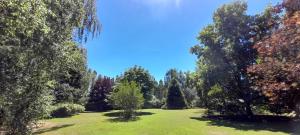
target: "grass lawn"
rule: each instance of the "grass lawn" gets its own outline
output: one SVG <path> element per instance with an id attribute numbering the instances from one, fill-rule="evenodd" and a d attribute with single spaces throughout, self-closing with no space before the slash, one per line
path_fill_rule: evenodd
<path id="1" fill-rule="evenodd" d="M 37 131 L 35 134 L 48 135 L 300 135 L 300 127 L 298 124 L 284 123 L 266 123 L 245 123 L 216 120 L 207 120 L 200 117 L 204 110 L 199 109 L 181 110 L 170 110 L 150 109 L 148 110 L 142 110 L 138 119 L 134 121 L 125 122 L 117 119 L 118 114 L 116 112 L 94 113 L 83 113 L 79 115 L 68 118 L 61 118 L 42 121 L 45 122 L 45 127 Z"/>

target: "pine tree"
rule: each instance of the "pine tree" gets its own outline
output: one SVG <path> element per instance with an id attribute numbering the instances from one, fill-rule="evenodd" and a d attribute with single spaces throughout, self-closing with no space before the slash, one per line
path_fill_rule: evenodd
<path id="1" fill-rule="evenodd" d="M 176 79 L 172 79 L 170 84 L 169 85 L 168 91 L 167 95 L 166 106 L 168 109 L 182 109 L 187 108 L 187 103 L 182 91 L 181 90 L 179 84 L 179 83 Z"/>

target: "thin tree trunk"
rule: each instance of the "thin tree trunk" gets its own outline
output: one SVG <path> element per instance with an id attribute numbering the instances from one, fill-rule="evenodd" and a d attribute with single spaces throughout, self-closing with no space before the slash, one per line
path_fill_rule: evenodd
<path id="1" fill-rule="evenodd" d="M 296 103 L 295 108 L 296 118 L 300 118 L 300 101 L 299 99 Z"/>
<path id="2" fill-rule="evenodd" d="M 246 109 L 247 116 L 253 116 L 253 114 L 250 103 L 248 102 L 247 101 L 245 108 L 246 106 L 245 110 Z"/>

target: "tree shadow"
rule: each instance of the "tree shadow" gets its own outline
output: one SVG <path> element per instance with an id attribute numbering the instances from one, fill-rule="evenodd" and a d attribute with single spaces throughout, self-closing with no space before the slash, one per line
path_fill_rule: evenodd
<path id="1" fill-rule="evenodd" d="M 128 122 L 132 122 L 140 120 L 140 117 L 134 117 L 129 119 L 125 119 L 120 117 L 114 117 L 116 118 L 112 118 L 108 119 L 109 122 L 120 123 L 118 122 L 123 122 L 127 123 Z"/>
<path id="2" fill-rule="evenodd" d="M 109 117 L 117 117 L 121 116 L 121 113 L 123 112 L 118 112 L 120 111 L 116 112 L 113 112 L 105 113 L 104 116 Z M 139 116 L 152 115 L 155 113 L 147 112 L 136 112 L 136 114 L 134 115 Z"/>
<path id="3" fill-rule="evenodd" d="M 40 129 L 35 132 L 34 131 L 34 135 L 42 134 L 48 132 L 55 131 L 59 129 L 68 127 L 73 126 L 75 125 L 73 124 L 63 124 L 65 125 L 60 125 L 48 128 L 46 128 Z"/>
<path id="4" fill-rule="evenodd" d="M 300 120 L 294 120 L 288 117 L 280 116 L 257 115 L 252 117 L 244 116 L 226 116 L 216 115 L 214 116 L 213 116 L 191 117 L 191 119 L 202 121 L 206 121 L 209 126 L 216 126 L 229 127 L 234 128 L 238 130 L 246 130 L 244 131 L 251 130 L 258 131 L 262 130 L 266 130 L 274 132 L 282 132 L 287 133 L 293 135 L 300 135 Z"/>
<path id="5" fill-rule="evenodd" d="M 119 112 L 113 112 L 105 113 L 104 116 L 109 117 L 111 118 L 107 120 L 111 122 L 131 122 L 135 121 L 140 120 L 140 116 L 154 115 L 153 114 L 155 113 L 147 112 L 136 112 L 135 117 L 134 117 L 130 119 L 125 119 L 121 117 L 122 112 L 118 111 Z"/>

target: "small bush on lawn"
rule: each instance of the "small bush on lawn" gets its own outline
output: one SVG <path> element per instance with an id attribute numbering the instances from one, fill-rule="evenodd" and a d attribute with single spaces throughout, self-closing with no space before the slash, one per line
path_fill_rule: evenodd
<path id="1" fill-rule="evenodd" d="M 129 82 L 125 81 L 116 85 L 116 86 L 111 96 L 114 107 L 122 110 L 122 112 L 121 117 L 124 119 L 130 119 L 134 117 L 137 109 L 140 109 L 144 102 L 143 94 L 141 92 L 141 88 L 134 82 Z"/>
<path id="2" fill-rule="evenodd" d="M 52 111 L 51 112 L 51 117 L 58 118 L 64 117 L 68 117 L 79 113 L 84 112 L 85 108 L 81 105 L 75 104 L 57 104 L 59 105 L 54 106 Z"/>

